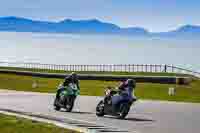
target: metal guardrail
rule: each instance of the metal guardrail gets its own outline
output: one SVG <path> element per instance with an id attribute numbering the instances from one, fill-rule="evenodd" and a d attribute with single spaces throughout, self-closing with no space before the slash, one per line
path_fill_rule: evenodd
<path id="1" fill-rule="evenodd" d="M 13 62 L 12 62 L 0 62 L 0 66 L 11 67 L 29 68 L 40 69 L 56 70 L 73 71 L 90 71 L 107 72 L 164 72 L 168 70 L 165 70 L 167 66 L 163 65 L 153 65 L 145 64 L 147 65 L 134 64 L 122 65 L 124 64 L 110 65 L 73 65 L 64 65 L 50 64 L 32 63 Z"/>
<path id="2" fill-rule="evenodd" d="M 73 71 L 85 71 L 104 72 L 150 72 L 154 73 L 159 72 L 171 73 L 186 74 L 194 76 L 200 78 L 200 73 L 198 72 L 196 72 L 182 68 L 171 65 L 166 65 L 148 64 L 120 64 L 114 65 L 116 64 L 102 65 L 65 65 L 49 64 L 33 63 L 15 62 L 0 62 L 0 67 L 12 67 L 23 68 L 36 69 L 34 70 L 41 69 L 54 70 Z"/>
<path id="3" fill-rule="evenodd" d="M 187 77 L 183 77 L 169 76 L 145 76 L 139 75 L 141 76 L 125 75 L 106 75 L 84 74 L 80 74 L 78 75 L 80 80 L 95 80 L 112 81 L 124 81 L 127 79 L 134 79 L 138 82 L 140 82 L 144 83 L 144 82 L 148 83 L 152 83 L 169 84 L 188 84 L 191 82 L 191 78 Z M 59 78 L 63 79 L 67 76 L 66 74 L 50 73 L 34 72 L 28 71 L 10 70 L 6 70 L 0 69 L 0 73 L 9 74 L 13 74 L 27 76 L 39 77 L 46 78 Z"/>
<path id="4" fill-rule="evenodd" d="M 186 69 L 174 66 L 166 66 L 169 68 L 173 69 L 172 72 L 175 73 L 185 74 L 194 76 L 195 77 L 200 78 L 200 72 L 196 72 L 191 70 Z"/>

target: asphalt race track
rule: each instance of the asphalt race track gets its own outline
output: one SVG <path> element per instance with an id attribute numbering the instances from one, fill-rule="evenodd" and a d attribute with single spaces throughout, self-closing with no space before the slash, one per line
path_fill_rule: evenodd
<path id="1" fill-rule="evenodd" d="M 148 133 L 200 133 L 200 104 L 184 103 L 167 102 L 149 101 L 145 101 L 139 100 L 132 108 L 129 114 L 125 120 L 120 120 L 113 117 L 107 116 L 99 118 L 95 114 L 95 109 L 96 105 L 101 98 L 102 97 L 92 97 L 82 96 L 77 99 L 76 104 L 74 109 L 72 113 L 67 113 L 63 111 L 58 112 L 54 110 L 52 105 L 54 99 L 54 95 L 48 94 L 30 93 L 1 90 L 0 91 L 0 109 L 10 109 L 18 111 L 31 112 L 37 114 L 49 116 L 59 119 L 74 119 L 72 120 L 93 124 L 97 127 L 103 126 L 108 128 L 113 129 L 113 132 L 125 132 Z"/>

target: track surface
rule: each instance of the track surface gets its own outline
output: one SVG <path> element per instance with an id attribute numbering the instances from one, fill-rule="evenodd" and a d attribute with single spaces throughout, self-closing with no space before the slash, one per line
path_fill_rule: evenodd
<path id="1" fill-rule="evenodd" d="M 11 109 L 19 111 L 29 112 L 43 114 L 52 116 L 58 118 L 71 118 L 77 120 L 85 121 L 93 123 L 97 125 L 105 126 L 110 127 L 117 128 L 121 130 L 132 132 L 145 133 L 189 133 L 187 132 L 198 133 L 200 130 L 200 125 L 199 127 L 200 119 L 199 115 L 200 111 L 200 104 L 184 103 L 167 102 L 149 101 L 138 101 L 133 107 L 130 112 L 126 120 L 119 120 L 112 117 L 106 116 L 101 118 L 95 117 L 95 109 L 96 105 L 101 98 L 99 97 L 92 97 L 82 96 L 77 99 L 75 107 L 72 113 L 67 113 L 63 111 L 57 113 L 53 108 L 52 104 L 54 99 L 54 95 L 46 94 L 32 93 L 18 92 L 2 90 L 0 92 L 0 108 Z"/>

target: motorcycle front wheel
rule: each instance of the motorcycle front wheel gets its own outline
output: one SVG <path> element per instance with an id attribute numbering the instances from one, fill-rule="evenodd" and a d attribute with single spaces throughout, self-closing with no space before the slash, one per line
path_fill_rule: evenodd
<path id="1" fill-rule="evenodd" d="M 66 112 L 71 112 L 73 108 L 74 104 L 75 98 L 74 96 L 69 96 L 67 99 L 66 105 L 65 106 Z"/>
<path id="2" fill-rule="evenodd" d="M 58 102 L 57 104 L 58 100 L 59 99 L 55 98 L 54 103 L 54 108 L 57 112 L 58 111 L 62 108 L 58 105 Z"/>

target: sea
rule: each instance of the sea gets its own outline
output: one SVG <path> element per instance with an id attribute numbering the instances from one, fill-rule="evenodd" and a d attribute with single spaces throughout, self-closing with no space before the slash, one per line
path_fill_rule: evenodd
<path id="1" fill-rule="evenodd" d="M 200 39 L 185 39 L 150 37 L 121 36 L 115 35 L 98 35 L 86 34 L 88 35 L 80 34 L 66 34 L 44 33 L 1 32 L 0 33 L 0 61 L 13 62 L 26 62 L 39 63 L 62 64 L 79 64 L 83 65 L 98 64 L 169 64 L 200 72 Z"/>

